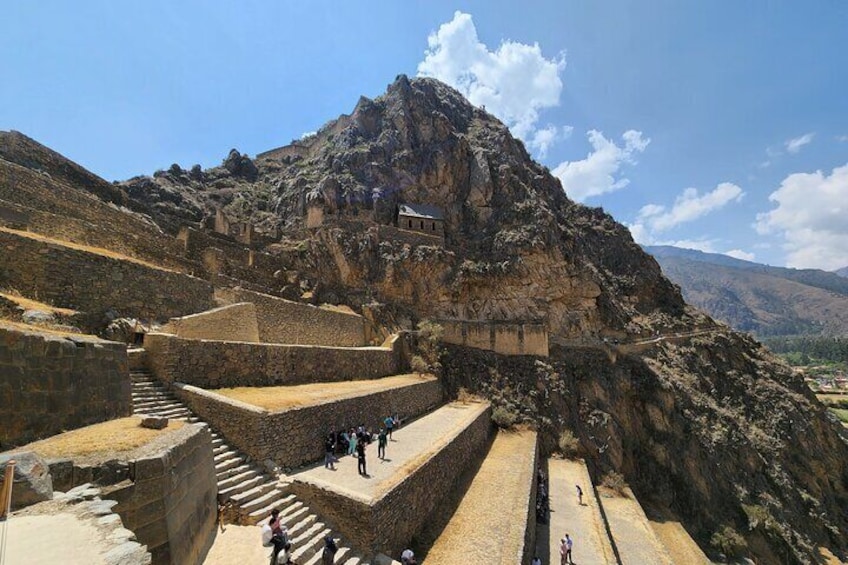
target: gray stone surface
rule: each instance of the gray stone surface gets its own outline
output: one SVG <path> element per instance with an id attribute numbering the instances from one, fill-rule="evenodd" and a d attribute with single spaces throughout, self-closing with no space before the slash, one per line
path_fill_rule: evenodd
<path id="1" fill-rule="evenodd" d="M 4 483 L 7 464 L 11 460 L 15 461 L 12 495 L 12 510 L 19 509 L 42 501 L 51 500 L 53 496 L 52 478 L 49 473 L 49 467 L 45 460 L 33 452 L 19 452 L 0 455 L 0 486 Z"/>
<path id="2" fill-rule="evenodd" d="M 152 416 L 143 417 L 140 425 L 145 428 L 156 429 L 163 429 L 168 426 L 168 418 Z"/>

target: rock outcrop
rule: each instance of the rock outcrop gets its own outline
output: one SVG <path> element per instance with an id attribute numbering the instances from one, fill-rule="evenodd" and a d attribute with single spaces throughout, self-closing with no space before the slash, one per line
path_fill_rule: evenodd
<path id="1" fill-rule="evenodd" d="M 679 291 L 633 241 L 627 230 L 602 210 L 572 203 L 548 169 L 536 163 L 502 123 L 437 80 L 400 77 L 378 99 L 361 98 L 353 112 L 325 125 L 316 134 L 249 159 L 233 151 L 221 167 L 188 173 L 179 168 L 121 184 L 132 199 L 155 211 L 154 218 L 170 230 L 182 220 L 204 216 L 219 207 L 236 220 L 250 220 L 260 228 L 284 228 L 284 240 L 265 249 L 277 255 L 282 268 L 314 283 L 310 296 L 358 307 L 380 301 L 385 306 L 368 308 L 400 326 L 425 318 L 540 323 L 548 329 L 552 344 L 550 358 L 505 357 L 451 346 L 443 361 L 448 384 L 479 391 L 539 428 L 542 442 L 553 451 L 563 430 L 573 431 L 597 478 L 611 470 L 623 473 L 637 495 L 676 514 L 710 554 L 725 548 L 721 537 L 734 530 L 747 541 L 741 552 L 768 562 L 801 563 L 816 561 L 819 546 L 848 560 L 848 439 L 800 380 L 749 337 L 731 331 L 685 305 Z M 436 238 L 394 227 L 399 203 L 427 204 L 443 210 L 445 238 Z M 305 228 L 310 212 L 318 227 Z"/>

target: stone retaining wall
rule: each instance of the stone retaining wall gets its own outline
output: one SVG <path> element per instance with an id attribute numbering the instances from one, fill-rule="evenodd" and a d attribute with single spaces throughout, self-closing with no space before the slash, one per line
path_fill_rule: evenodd
<path id="1" fill-rule="evenodd" d="M 299 407 L 283 411 L 270 412 L 196 387 L 178 384 L 174 391 L 192 411 L 211 425 L 231 443 L 257 461 L 270 460 L 282 467 L 293 468 L 321 459 L 324 455 L 323 438 L 330 430 L 340 430 L 363 424 L 377 430 L 388 413 L 401 413 L 405 419 L 416 417 L 440 405 L 443 397 L 441 385 L 438 379 L 430 378 L 419 383 L 354 397 L 345 398 L 316 405 Z"/>
<path id="2" fill-rule="evenodd" d="M 506 355 L 534 355 L 547 357 L 549 353 L 549 346 L 548 333 L 544 325 L 528 323 L 522 324 L 499 323 L 463 320 L 437 320 L 444 329 L 443 340 L 448 343 L 492 351 Z"/>
<path id="3" fill-rule="evenodd" d="M 0 439 L 0 450 L 106 420 L 130 415 L 132 411 L 131 389 L 125 345 L 101 340 L 89 336 L 67 337 L 53 334 L 32 332 L 0 327 Z"/>
<path id="4" fill-rule="evenodd" d="M 210 310 L 200 313 L 172 319 L 162 330 L 186 339 L 197 339 L 254 342 L 259 342 L 259 332 L 256 317 L 256 307 L 250 303 L 239 303 Z"/>
<path id="5" fill-rule="evenodd" d="M 438 514 L 446 498 L 468 467 L 484 455 L 492 429 L 490 408 L 486 407 L 469 426 L 458 432 L 444 448 L 433 454 L 430 458 L 382 496 L 374 500 L 367 500 L 354 496 L 346 496 L 298 481 L 292 483 L 293 490 L 319 512 L 326 519 L 338 527 L 347 539 L 353 540 L 360 546 L 373 554 L 399 555 L 430 520 L 431 516 Z"/>
<path id="6" fill-rule="evenodd" d="M 121 517 L 126 527 L 135 533 L 140 543 L 147 545 L 155 564 L 198 565 L 202 563 L 215 537 L 217 510 L 217 481 L 215 473 L 209 429 L 204 425 L 186 425 L 169 436 L 169 445 L 148 457 L 129 462 L 131 480 L 119 484 L 108 491 L 108 497 L 119 502 L 115 510 Z"/>
<path id="7" fill-rule="evenodd" d="M 400 339 L 395 341 L 392 348 L 378 347 L 348 348 L 183 339 L 169 334 L 147 333 L 144 341 L 149 367 L 158 379 L 169 385 L 177 381 L 209 389 L 245 386 L 254 387 L 369 379 L 378 378 L 398 373 L 403 363 Z"/>
<path id="8" fill-rule="evenodd" d="M 354 347 L 367 345 L 366 336 L 366 326 L 369 322 L 362 316 L 324 309 L 242 289 L 219 289 L 215 294 L 221 299 L 231 303 L 248 302 L 255 304 L 261 342 L 273 343 Z"/>
<path id="9" fill-rule="evenodd" d="M 24 234 L 0 231 L 0 286 L 13 288 L 25 295 L 53 305 L 93 313 L 102 313 L 114 308 L 121 316 L 160 320 L 206 310 L 214 306 L 212 286 L 207 282 L 187 275 L 148 266 L 129 260 L 114 258 L 28 237 Z"/>

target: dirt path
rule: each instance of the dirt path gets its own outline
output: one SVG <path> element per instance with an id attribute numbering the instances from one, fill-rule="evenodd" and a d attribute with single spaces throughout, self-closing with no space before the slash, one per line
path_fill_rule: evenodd
<path id="1" fill-rule="evenodd" d="M 80 520 L 72 514 L 58 513 L 51 515 L 14 516 L 0 528 L 8 528 L 5 564 L 10 565 L 22 564 L 37 565 L 106 565 L 106 560 L 102 555 L 109 546 L 101 540 L 101 534 L 95 525 Z"/>
<path id="2" fill-rule="evenodd" d="M 711 563 L 707 557 L 685 529 L 680 522 L 671 520 L 662 521 L 650 520 L 650 526 L 668 552 L 674 563 L 681 563 L 696 565 L 707 565 Z"/>
<path id="3" fill-rule="evenodd" d="M 266 565 L 269 561 L 270 549 L 261 546 L 261 528 L 254 526 L 245 526 L 227 525 L 223 534 L 218 528 L 214 542 L 204 561 L 204 565 Z"/>
<path id="4" fill-rule="evenodd" d="M 615 564 L 616 560 L 600 512 L 597 500 L 594 496 L 589 473 L 583 460 L 549 459 L 548 466 L 551 511 L 549 525 L 540 525 L 537 529 L 537 549 L 544 563 L 559 565 L 559 551 L 560 541 L 567 532 L 574 541 L 572 557 L 575 563 L 582 565 L 596 565 Z M 583 505 L 578 505 L 576 485 L 580 485 L 583 490 Z"/>
<path id="5" fill-rule="evenodd" d="M 649 563 L 653 565 L 673 565 L 673 562 L 663 545 L 655 534 L 643 510 L 630 489 L 626 487 L 624 496 L 615 496 L 609 497 L 602 495 L 601 500 L 622 565 L 644 565 Z"/>
<path id="6" fill-rule="evenodd" d="M 536 435 L 533 431 L 498 433 L 485 459 L 451 519 L 422 562 L 436 564 L 493 565 L 513 565 L 521 562 L 524 546 L 524 538 L 534 471 L 534 455 L 536 447 Z"/>
<path id="7" fill-rule="evenodd" d="M 479 402 L 467 403 L 453 402 L 401 427 L 393 435 L 393 439 L 388 443 L 385 459 L 381 460 L 377 457 L 377 445 L 375 441 L 366 447 L 367 476 L 363 477 L 358 474 L 356 457 L 342 456 L 335 466 L 335 471 L 324 468 L 323 462 L 290 474 L 286 478 L 299 480 L 320 486 L 365 501 L 370 501 L 391 488 L 411 473 L 434 453 L 451 441 L 453 437 L 487 409 L 488 404 Z"/>

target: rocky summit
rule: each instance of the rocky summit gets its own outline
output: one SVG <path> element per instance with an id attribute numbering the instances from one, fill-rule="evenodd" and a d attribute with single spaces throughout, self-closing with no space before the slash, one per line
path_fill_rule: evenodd
<path id="1" fill-rule="evenodd" d="M 76 185 L 131 212 L 138 222 L 154 222 L 164 235 L 176 236 L 184 225 L 209 224 L 216 214 L 255 228 L 258 251 L 278 262 L 279 268 L 263 281 L 261 291 L 307 301 L 342 305 L 363 313 L 382 328 L 413 329 L 424 319 L 440 323 L 446 333 L 439 360 L 442 379 L 452 394 L 479 393 L 491 400 L 499 417 L 538 430 L 543 455 L 565 450 L 584 457 L 595 483 L 625 481 L 649 514 L 681 522 L 707 555 L 748 556 L 762 563 L 820 563 L 828 553 L 848 561 L 848 434 L 826 411 L 800 378 L 752 338 L 715 321 L 685 303 L 678 288 L 663 276 L 656 261 L 635 244 L 627 229 L 602 210 L 573 203 L 549 170 L 535 162 L 503 123 L 435 79 L 398 77 L 380 98 L 359 100 L 352 113 L 329 122 L 314 134 L 251 158 L 232 149 L 219 167 L 204 170 L 175 164 L 155 174 L 109 185 L 64 165 L 58 168 L 5 140 L 2 159 L 57 176 L 61 171 L 84 179 Z"/>

